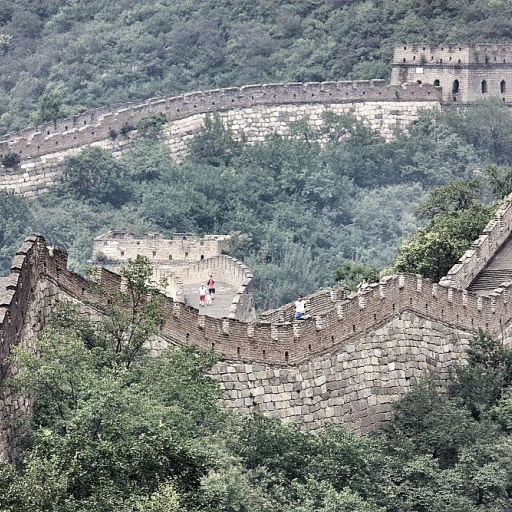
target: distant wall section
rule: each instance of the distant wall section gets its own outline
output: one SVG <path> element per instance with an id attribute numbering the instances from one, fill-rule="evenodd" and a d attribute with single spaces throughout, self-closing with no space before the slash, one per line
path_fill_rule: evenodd
<path id="1" fill-rule="evenodd" d="M 82 148 L 90 145 L 103 147 L 120 156 L 128 152 L 139 139 L 137 131 L 133 129 L 141 118 L 154 113 L 164 113 L 168 122 L 163 131 L 163 140 L 169 147 L 175 158 L 182 158 L 188 150 L 188 143 L 201 128 L 206 114 L 218 112 L 226 123 L 230 124 L 236 136 L 244 135 L 249 142 L 261 141 L 267 135 L 274 132 L 285 134 L 293 121 L 304 120 L 317 127 L 322 125 L 322 114 L 327 111 L 351 114 L 389 139 L 398 130 L 403 130 L 417 118 L 419 109 L 437 108 L 441 101 L 441 89 L 429 85 L 415 84 L 387 86 L 383 80 L 369 81 L 277 84 L 249 86 L 195 93 L 174 97 L 151 99 L 146 101 L 94 110 L 84 114 L 8 135 L 0 144 L 0 157 L 13 152 L 21 156 L 21 164 L 14 169 L 0 167 L 0 190 L 9 190 L 28 196 L 33 196 L 46 190 L 57 179 L 67 158 L 80 152 Z"/>

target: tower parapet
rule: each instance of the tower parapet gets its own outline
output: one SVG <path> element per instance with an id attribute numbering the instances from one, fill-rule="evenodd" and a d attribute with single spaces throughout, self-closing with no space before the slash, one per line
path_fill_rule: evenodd
<path id="1" fill-rule="evenodd" d="M 470 103 L 491 97 L 496 97 L 507 103 L 512 103 L 512 44 L 477 44 L 441 44 L 437 45 L 415 44 L 404 44 L 395 48 L 392 70 L 391 85 L 397 85 L 403 83 L 411 83 L 430 84 L 442 88 L 442 98 L 444 102 L 451 103 L 455 102 Z"/>

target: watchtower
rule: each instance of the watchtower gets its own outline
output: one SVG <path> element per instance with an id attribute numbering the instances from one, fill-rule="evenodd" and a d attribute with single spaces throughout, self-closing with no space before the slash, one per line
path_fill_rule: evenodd
<path id="1" fill-rule="evenodd" d="M 512 44 L 446 44 L 436 45 L 414 44 L 409 45 L 405 44 L 395 48 L 392 70 L 391 85 L 397 85 L 403 83 L 423 83 L 441 87 L 443 101 L 449 103 L 455 102 L 472 103 L 480 99 L 492 97 L 497 97 L 508 103 L 512 103 Z"/>

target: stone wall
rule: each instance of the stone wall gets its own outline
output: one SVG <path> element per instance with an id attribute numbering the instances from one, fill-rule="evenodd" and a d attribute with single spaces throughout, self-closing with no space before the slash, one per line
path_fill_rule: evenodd
<path id="1" fill-rule="evenodd" d="M 512 228 L 512 196 L 508 196 L 503 203 L 492 220 L 488 224 L 480 236 L 462 256 L 457 264 L 452 267 L 446 276 L 441 279 L 440 284 L 455 287 L 462 290 L 468 288 L 471 283 L 475 278 L 485 267 L 489 263 L 491 256 L 497 252 L 509 238 Z"/>
<path id="2" fill-rule="evenodd" d="M 175 233 L 168 239 L 157 233 L 146 234 L 138 237 L 126 232 L 115 231 L 98 236 L 94 239 L 93 248 L 93 263 L 102 259 L 119 262 L 125 262 L 129 259 L 133 259 L 138 255 L 146 256 L 150 261 L 159 261 L 171 266 L 175 261 L 178 266 L 184 263 L 198 261 L 219 255 L 229 248 L 230 235 L 206 235 L 202 237 L 196 236 L 189 233 Z"/>
<path id="3" fill-rule="evenodd" d="M 421 317 L 413 313 L 404 312 L 385 325 L 370 332 L 358 336 L 342 347 L 299 364 L 285 367 L 259 363 L 248 364 L 233 362 L 222 362 L 216 365 L 213 374 L 220 382 L 223 392 L 223 403 L 228 408 L 235 408 L 246 413 L 255 412 L 272 417 L 300 423 L 305 430 L 318 430 L 326 421 L 345 424 L 355 431 L 362 433 L 381 427 L 392 417 L 392 403 L 399 399 L 416 381 L 430 371 L 439 386 L 447 385 L 450 369 L 454 362 L 461 361 L 470 338 L 470 333 L 448 327 L 444 324 Z"/>
<path id="4" fill-rule="evenodd" d="M 512 103 L 512 45 L 508 44 L 447 44 L 433 45 L 417 44 L 397 46 L 394 54 L 391 84 L 397 84 L 408 82 L 420 82 L 426 84 L 436 84 L 442 88 L 442 98 L 444 102 L 454 102 L 471 103 L 491 96 L 496 97 L 507 103 Z M 485 91 L 481 86 L 485 80 Z"/>
<path id="5" fill-rule="evenodd" d="M 323 111 L 351 114 L 389 138 L 398 130 L 402 130 L 417 118 L 418 110 L 439 107 L 441 99 L 441 90 L 432 86 L 416 84 L 387 86 L 383 80 L 370 81 L 278 84 L 249 86 L 195 93 L 174 97 L 151 99 L 146 101 L 99 109 L 77 116 L 8 135 L 0 144 L 0 157 L 13 152 L 21 155 L 21 164 L 15 169 L 0 167 L 0 190 L 9 190 L 28 196 L 33 196 L 46 190 L 55 181 L 68 157 L 77 154 L 88 145 L 99 146 L 112 151 L 117 157 L 126 154 L 139 139 L 136 130 L 126 130 L 136 126 L 138 121 L 149 114 L 163 113 L 167 119 L 162 138 L 176 158 L 182 158 L 187 151 L 189 142 L 202 127 L 206 113 L 218 112 L 225 122 L 230 124 L 236 136 L 246 136 L 249 143 L 261 140 L 271 132 L 286 133 L 292 121 L 306 120 L 314 126 L 321 126 Z"/>
<path id="6" fill-rule="evenodd" d="M 245 323 L 233 318 L 218 319 L 200 315 L 197 309 L 169 298 L 165 302 L 166 322 L 158 337 L 150 341 L 150 350 L 155 356 L 168 347 L 193 343 L 205 349 L 212 349 L 224 360 L 213 369 L 223 388 L 225 405 L 246 411 L 255 410 L 285 419 L 301 421 L 306 429 L 316 430 L 326 421 L 339 422 L 361 433 L 380 425 L 390 417 L 393 402 L 406 392 L 412 382 L 428 370 L 432 371 L 438 385 L 445 386 L 449 370 L 454 361 L 462 360 L 469 339 L 481 326 L 510 345 L 512 309 L 509 299 L 511 286 L 485 297 L 437 284 L 413 275 L 389 276 L 372 285 L 361 295 L 347 295 L 343 289 L 320 291 L 310 300 L 315 310 L 311 319 L 294 322 L 277 310 L 256 323 Z M 16 370 L 6 363 L 12 345 L 30 346 L 47 323 L 55 300 L 84 301 L 100 312 L 104 297 L 95 295 L 88 282 L 67 269 L 65 252 L 57 248 L 48 249 L 42 236 L 28 239 L 15 257 L 10 278 L 1 281 L 0 330 L 1 377 L 2 382 Z M 21 433 L 10 426 L 10 421 L 31 405 L 27 400 L 12 395 L 9 388 L 2 387 L 0 393 L 0 452 L 3 459 L 13 459 L 19 445 Z M 103 269 L 99 278 L 105 286 L 116 291 L 121 285 L 121 277 Z M 215 273 L 220 276 L 221 269 L 216 266 Z"/>

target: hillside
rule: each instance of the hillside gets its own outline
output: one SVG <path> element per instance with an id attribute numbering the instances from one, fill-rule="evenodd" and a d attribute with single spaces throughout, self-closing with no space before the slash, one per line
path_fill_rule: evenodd
<path id="1" fill-rule="evenodd" d="M 394 44 L 404 42 L 507 42 L 512 30 L 512 7 L 508 1 L 374 0 L 286 0 L 237 1 L 227 0 L 148 1 L 120 0 L 116 2 L 93 0 L 86 2 L 48 0 L 35 2 L 3 0 L 0 6 L 0 133 L 18 130 L 32 123 L 97 107 L 156 96 L 177 94 L 181 92 L 255 83 L 383 78 L 388 79 Z"/>
<path id="2" fill-rule="evenodd" d="M 512 191 L 512 111 L 501 101 L 491 101 L 423 113 L 411 128 L 388 141 L 350 115 L 327 115 L 322 129 L 296 122 L 289 136 L 272 135 L 252 145 L 235 137 L 216 115 L 207 118 L 183 162 L 176 162 L 161 139 L 162 116 L 141 118 L 134 150 L 118 158 L 100 147 L 90 147 L 67 160 L 61 180 L 46 194 L 30 199 L 0 191 L 0 275 L 7 275 L 16 249 L 27 235 L 36 231 L 46 238 L 16 258 L 25 280 L 4 280 L 0 368 L 0 439 L 20 461 L 0 460 L 0 511 L 15 512 L 502 512 L 512 510 L 512 350 L 503 343 L 510 331 L 509 290 L 480 299 L 427 281 L 417 274 L 439 279 L 482 230 L 504 196 Z M 508 0 L 87 0 L 0 0 L 0 133 L 90 109 L 150 97 L 245 84 L 294 81 L 389 78 L 393 46 L 399 42 L 508 42 L 512 34 L 512 3 Z M 67 271 L 63 251 L 44 247 L 54 243 L 69 251 L 69 268 L 85 273 L 94 237 L 111 229 L 150 232 L 230 233 L 233 242 L 229 252 L 251 267 L 257 309 L 271 309 L 338 281 L 355 283 L 390 266 L 410 275 L 390 278 L 330 310 L 329 323 L 320 318 L 257 327 L 199 316 L 190 306 L 164 300 L 149 283 L 150 261 L 139 257 L 123 270 L 124 285 L 111 286 L 115 279 L 85 281 Z M 258 413 L 265 410 L 280 418 L 284 403 L 309 422 L 376 407 L 386 428 L 359 436 L 340 425 L 330 424 L 313 434 Z M 147 348 L 163 331 L 175 343 L 178 332 L 186 345 L 153 358 Z M 234 413 L 221 405 L 222 389 L 253 415 Z M 213 350 L 224 352 L 240 359 L 240 378 L 231 361 L 218 362 Z M 253 364 L 241 358 L 246 347 L 259 353 Z M 499 339 L 476 329 L 485 325 L 499 335 Z M 209 351 L 187 344 L 200 338 Z M 501 216 L 494 226 L 505 239 Z M 278 352 L 284 365 L 269 364 Z M 94 311 L 94 293 L 103 314 Z M 464 353 L 467 365 L 456 365 Z"/>

